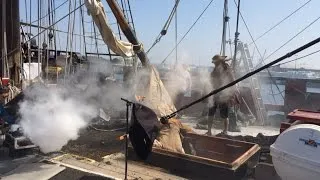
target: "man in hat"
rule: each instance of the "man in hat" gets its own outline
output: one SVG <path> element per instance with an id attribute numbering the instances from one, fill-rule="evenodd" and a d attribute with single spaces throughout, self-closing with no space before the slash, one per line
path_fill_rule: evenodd
<path id="1" fill-rule="evenodd" d="M 213 106 L 209 108 L 208 119 L 208 130 L 207 134 L 210 135 L 212 134 L 211 131 L 214 115 L 218 107 L 220 111 L 220 116 L 223 120 L 224 122 L 224 126 L 223 133 L 225 133 L 226 134 L 229 129 L 229 120 L 228 116 L 229 112 L 229 107 L 239 103 L 236 92 L 237 92 L 236 87 L 232 86 L 214 95 Z M 235 80 L 232 70 L 230 66 L 226 61 L 228 61 L 231 59 L 226 59 L 227 56 L 225 56 L 215 55 L 212 59 L 212 64 L 213 62 L 215 66 L 211 74 L 211 81 L 214 88 L 215 89 L 217 89 L 226 85 Z M 240 131 L 237 126 L 236 123 L 236 119 L 232 119 L 231 126 L 230 130 L 235 131 Z"/>

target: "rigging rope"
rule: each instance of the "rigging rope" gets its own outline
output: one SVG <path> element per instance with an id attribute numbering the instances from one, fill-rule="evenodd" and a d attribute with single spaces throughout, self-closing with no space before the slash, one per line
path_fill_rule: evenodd
<path id="1" fill-rule="evenodd" d="M 85 57 L 87 61 L 87 48 L 86 44 L 85 29 L 84 18 L 83 11 L 83 7 L 81 7 L 80 10 L 81 17 L 82 27 L 82 31 L 84 36 L 83 37 L 84 45 Z"/>
<path id="2" fill-rule="evenodd" d="M 99 47 L 98 44 L 97 37 L 96 28 L 94 22 L 92 22 L 93 24 L 92 23 L 93 29 L 95 40 L 95 42 L 96 50 L 98 58 L 100 57 L 98 47 Z"/>
<path id="3" fill-rule="evenodd" d="M 178 26 L 177 21 L 178 23 L 177 16 L 177 9 L 176 7 L 175 14 L 175 46 L 177 46 L 178 36 Z M 178 59 L 178 48 L 176 48 L 175 51 L 175 64 L 177 67 Z M 179 1 L 179 0 L 175 0 L 177 4 L 177 1 Z"/>
<path id="4" fill-rule="evenodd" d="M 31 76 L 31 67 L 30 69 L 31 65 L 31 43 L 32 42 L 28 43 L 28 58 L 29 68 L 28 79 L 30 82 L 31 78 L 30 80 Z M 31 22 L 31 0 L 29 6 L 29 22 Z M 31 40 L 31 25 L 29 28 L 29 40 Z"/>
<path id="5" fill-rule="evenodd" d="M 54 44 L 55 55 L 54 58 L 56 64 L 57 62 L 57 39 L 56 34 L 55 25 L 51 26 L 53 27 L 52 30 L 53 28 Z M 52 18 L 53 22 L 52 22 L 53 24 L 56 20 L 56 9 L 55 11 L 56 7 L 55 4 L 56 4 L 55 0 L 53 0 L 51 1 L 52 5 L 53 9 L 54 9 L 52 14 Z M 56 82 L 58 82 L 58 70 L 55 71 L 57 71 L 56 74 Z"/>
<path id="6" fill-rule="evenodd" d="M 92 125 L 90 125 L 88 126 L 97 131 L 106 132 L 112 132 L 124 130 L 127 128 L 125 127 L 121 128 L 109 129 L 103 129 L 97 128 Z"/>
<path id="7" fill-rule="evenodd" d="M 234 52 L 233 67 L 233 68 L 235 72 L 236 64 L 236 59 L 237 49 L 237 45 L 238 37 L 240 33 L 238 32 L 239 26 L 239 22 L 240 6 L 240 0 L 238 0 L 237 13 L 236 29 L 234 43 L 235 47 Z"/>
<path id="8" fill-rule="evenodd" d="M 48 83 L 49 79 L 49 49 L 48 45 L 50 45 L 48 34 L 50 33 L 48 33 L 51 28 L 49 30 L 48 28 L 44 34 L 43 32 L 43 37 L 44 41 L 42 45 L 42 49 L 45 49 L 46 60 L 46 70 L 47 68 L 46 76 L 47 74 L 46 79 L 46 83 Z M 44 24 L 46 25 L 44 26 L 50 26 L 51 24 L 50 19 L 50 15 L 47 20 L 46 20 Z M 49 0 L 47 1 L 48 5 L 47 3 L 48 9 L 47 8 L 49 14 L 50 8 Z M 46 9 L 43 5 L 44 11 L 44 13 Z M 45 48 L 44 47 L 43 45 L 45 45 Z M 45 3 L 44 4 L 45 6 Z"/>
<path id="9" fill-rule="evenodd" d="M 231 43 L 232 45 L 231 41 L 231 37 L 230 24 L 228 20 L 228 34 L 229 38 L 228 42 L 230 49 L 230 57 L 233 57 L 232 51 L 232 47 Z"/>
<path id="10" fill-rule="evenodd" d="M 224 56 L 225 54 L 226 36 L 226 27 L 228 22 L 229 24 L 228 9 L 228 0 L 224 0 L 224 4 L 223 17 L 223 28 L 222 39 L 220 53 L 221 54 Z"/>
<path id="11" fill-rule="evenodd" d="M 133 18 L 131 9 L 130 2 L 131 1 L 127 0 L 129 11 L 130 13 L 130 17 L 132 22 L 132 26 L 135 33 L 135 28 Z"/>
<path id="12" fill-rule="evenodd" d="M 76 11 L 74 11 L 73 14 L 72 24 L 71 35 L 70 51 L 70 59 L 69 63 L 70 62 L 68 66 L 68 75 L 70 75 L 70 71 L 72 67 L 73 63 L 73 46 L 74 42 L 73 44 L 74 36 L 74 31 L 76 16 Z M 77 0 L 74 0 L 74 6 L 75 8 L 77 4 Z"/>
<path id="13" fill-rule="evenodd" d="M 50 12 L 45 15 L 41 17 L 38 17 L 38 19 L 34 21 L 33 21 L 29 24 L 32 24 L 36 22 L 40 21 L 48 16 L 57 10 L 69 1 L 70 0 L 67 0 L 65 1 L 55 8 L 50 11 L 48 11 Z"/>
<path id="14" fill-rule="evenodd" d="M 310 2 L 312 1 L 310 0 L 308 1 L 302 5 L 298 8 L 283 19 L 269 29 L 265 32 L 262 34 L 257 38 L 250 43 L 249 42 L 249 46 L 264 36 L 278 26 L 290 17 L 301 9 L 305 6 Z"/>
<path id="15" fill-rule="evenodd" d="M 71 26 L 70 28 L 71 24 L 70 22 L 71 20 L 71 12 L 72 4 L 72 0 L 69 0 L 69 8 L 68 23 L 68 32 L 67 36 L 66 51 L 65 63 L 64 67 L 65 65 L 64 70 L 64 83 L 66 83 L 67 70 L 68 62 L 68 52 L 70 40 L 70 32 Z"/>
<path id="16" fill-rule="evenodd" d="M 177 47 L 184 39 L 196 24 L 202 16 L 210 6 L 212 4 L 213 0 L 211 0 L 202 12 L 198 17 L 196 20 L 191 26 L 188 30 L 180 40 L 176 46 L 175 46 L 161 63 L 162 65 L 172 53 Z"/>
<path id="17" fill-rule="evenodd" d="M 38 47 L 37 49 L 38 53 L 37 51 L 38 55 L 38 77 L 40 77 L 40 71 L 41 67 L 40 69 L 41 57 L 40 48 L 40 44 L 41 40 L 39 35 L 38 37 Z M 40 0 L 38 0 L 38 18 L 39 20 L 41 16 L 40 7 Z M 37 24 L 38 24 L 37 33 L 41 32 L 40 31 L 40 26 L 39 28 L 40 24 L 40 21 L 38 21 Z"/>
<path id="18" fill-rule="evenodd" d="M 318 37 L 318 38 L 294 50 L 275 60 L 255 70 L 250 72 L 243 76 L 228 84 L 224 86 L 219 88 L 212 91 L 208 94 L 204 96 L 199 99 L 192 102 L 186 105 L 185 105 L 176 111 L 172 113 L 169 115 L 161 117 L 161 119 L 160 119 L 162 123 L 167 123 L 168 119 L 172 118 L 173 117 L 179 112 L 192 106 L 197 103 L 201 102 L 207 98 L 215 94 L 240 82 L 250 77 L 263 70 L 268 68 L 277 63 L 281 62 L 281 61 L 290 57 L 314 45 L 320 42 L 320 37 Z"/>
<path id="19" fill-rule="evenodd" d="M 85 4 L 83 3 L 69 13 L 62 17 L 57 21 L 51 25 L 42 29 L 45 29 L 43 30 L 39 33 L 32 37 L 35 38 L 37 37 L 46 31 L 47 30 L 51 28 L 58 23 L 67 17 L 69 17 L 67 16 L 80 8 Z M 4 56 L 6 57 L 9 56 L 17 50 L 21 48 L 22 47 L 16 47 L 18 48 L 14 48 L 13 50 L 6 54 L 8 55 Z M 25 42 L 26 43 L 27 43 L 31 41 L 31 39 L 30 39 Z M 5 57 L 0 57 L 2 58 L 0 60 L 1 60 Z"/>
<path id="20" fill-rule="evenodd" d="M 246 22 L 243 16 L 242 15 L 241 11 L 239 11 L 240 16 L 249 34 L 251 39 L 252 39 L 252 41 L 254 40 L 252 35 Z M 270 79 L 275 85 L 278 91 L 281 92 L 281 91 L 277 84 L 274 80 L 269 70 L 270 69 L 266 69 L 270 78 Z M 256 48 L 259 55 L 262 61 L 263 61 L 264 57 L 262 56 L 258 47 L 255 41 L 254 42 L 255 48 Z M 236 0 L 234 0 L 234 2 L 236 6 L 237 8 L 238 6 L 236 2 Z M 284 96 L 281 97 L 284 99 Z"/>
<path id="21" fill-rule="evenodd" d="M 290 42 L 299 35 L 307 29 L 316 22 L 320 19 L 320 16 L 318 17 L 304 28 L 291 38 L 278 48 L 274 51 L 271 53 L 264 59 L 259 63 L 256 65 L 258 66 L 262 63 L 267 59 L 271 57 L 273 55 Z"/>
<path id="22" fill-rule="evenodd" d="M 121 2 L 122 12 L 126 20 L 127 18 L 128 20 L 127 15 L 128 14 L 126 14 L 123 2 L 123 0 L 119 1 Z M 118 6 L 119 4 L 119 2 L 117 1 Z"/>
<path id="23" fill-rule="evenodd" d="M 158 43 L 159 43 L 162 37 L 162 36 L 166 35 L 168 29 L 171 23 L 173 16 L 175 13 L 178 5 L 180 1 L 181 0 L 176 0 L 175 4 L 166 22 L 161 31 L 154 42 L 151 46 L 146 52 L 148 54 L 153 47 Z"/>
<path id="24" fill-rule="evenodd" d="M 302 59 L 309 56 L 320 52 L 320 50 L 316 50 L 318 51 L 315 51 L 306 55 L 299 57 L 289 61 L 282 63 L 277 64 L 271 67 L 273 67 L 278 66 L 289 63 L 295 61 L 300 60 L 298 59 Z"/>

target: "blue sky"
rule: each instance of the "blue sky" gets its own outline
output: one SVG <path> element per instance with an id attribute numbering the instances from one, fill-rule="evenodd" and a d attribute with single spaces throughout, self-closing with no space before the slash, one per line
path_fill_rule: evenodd
<path id="1" fill-rule="evenodd" d="M 179 62 L 190 64 L 210 65 L 210 60 L 213 55 L 220 52 L 221 37 L 222 31 L 222 20 L 223 0 L 215 0 L 178 48 L 178 52 Z M 254 38 L 259 36 L 275 24 L 307 1 L 308 0 L 270 0 L 266 1 L 258 0 L 241 0 L 241 11 Z M 160 31 L 168 16 L 174 4 L 174 0 L 131 0 L 131 6 L 138 38 L 144 45 L 145 49 L 149 48 Z M 320 16 L 320 1 L 313 0 L 302 9 L 257 42 L 257 46 L 262 54 L 266 51 L 266 57 L 306 26 Z M 210 0 L 181 0 L 178 9 L 178 39 L 180 39 L 208 4 Z M 320 19 L 292 41 L 266 60 L 266 63 L 318 37 L 320 28 Z M 162 39 L 160 43 L 150 52 L 149 57 L 151 61 L 155 63 L 160 62 L 165 58 L 174 46 L 174 20 L 173 20 L 168 32 Z M 319 69 L 320 65 L 319 59 L 320 53 L 319 53 L 286 65 L 290 67 L 301 67 Z M 234 37 L 236 19 L 236 7 L 233 0 L 229 0 L 229 10 L 231 34 L 232 41 Z M 251 39 L 241 19 L 240 18 L 239 29 L 240 34 L 239 39 L 245 43 L 250 43 Z M 57 11 L 57 19 L 68 13 L 68 2 Z M 288 60 L 301 56 L 320 49 L 320 45 L 317 45 L 307 50 L 302 52 Z M 37 20 L 37 1 L 32 0 L 32 20 Z M 80 15 L 77 11 L 76 17 L 75 32 L 79 33 L 83 30 L 80 27 Z M 102 0 L 106 10 L 110 23 L 115 22 L 113 15 L 110 13 L 106 2 Z M 24 1 L 20 1 L 20 7 L 21 19 L 25 20 L 25 6 Z M 67 30 L 68 21 L 66 19 L 58 23 L 58 28 L 62 30 Z M 65 34 L 59 34 L 61 48 L 65 49 L 66 38 Z M 80 38 L 74 38 L 74 48 L 80 49 Z M 107 52 L 107 49 L 100 40 L 99 52 Z M 175 56 L 174 53 L 167 59 L 168 63 L 173 62 Z M 86 32 L 91 31 L 90 23 L 86 23 Z M 254 61 L 256 62 L 259 57 L 255 49 Z M 56 6 L 65 1 L 63 0 L 56 0 Z M 87 48 L 92 51 L 97 49 L 93 46 Z M 84 21 L 91 21 L 90 17 L 86 16 Z M 249 46 L 252 54 L 254 46 Z M 227 56 L 231 50 L 227 47 Z M 115 25 L 112 25 L 113 29 L 117 30 Z M 32 32 L 36 35 L 36 29 Z M 83 45 L 80 50 L 83 51 Z M 90 40 L 86 38 L 87 42 Z"/>

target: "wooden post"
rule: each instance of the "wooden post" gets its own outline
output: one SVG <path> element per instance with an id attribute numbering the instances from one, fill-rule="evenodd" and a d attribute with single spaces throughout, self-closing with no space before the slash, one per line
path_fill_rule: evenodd
<path id="1" fill-rule="evenodd" d="M 20 82 L 19 69 L 19 68 L 21 68 L 20 52 L 21 54 L 20 46 L 21 48 L 20 39 L 20 29 L 19 4 L 19 0 L 8 0 L 4 1 L 0 1 L 0 9 L 5 8 L 7 12 L 2 12 L 0 15 L 0 20 L 4 20 L 3 24 L 0 29 L 1 35 L 0 41 L 1 41 L 0 47 L 1 51 L 1 59 L 3 56 L 3 49 L 6 48 L 8 64 L 9 66 L 9 71 L 8 73 L 10 77 L 16 84 Z M 0 63 L 2 64 L 1 70 L 2 74 L 5 67 L 6 66 L 3 67 L 4 63 Z M 3 19 L 3 15 L 4 13 L 6 17 Z M 4 35 L 3 36 L 5 30 L 6 34 L 4 38 Z M 3 46 L 6 45 L 6 47 Z M 4 55 L 6 54 L 5 52 Z"/>
<path id="2" fill-rule="evenodd" d="M 143 66 L 148 67 L 150 66 L 150 63 L 148 58 L 143 48 L 143 47 L 138 40 L 133 30 L 125 18 L 121 10 L 118 6 L 116 0 L 106 0 L 113 13 L 116 18 L 119 25 L 124 34 L 128 40 L 128 41 L 134 45 L 134 50 L 137 55 L 139 58 Z"/>
<path id="3" fill-rule="evenodd" d="M 6 58 L 7 51 L 6 30 L 6 0 L 2 0 L 4 1 L 0 1 L 0 11 L 1 9 L 0 18 L 1 23 L 0 34 L 0 51 L 1 57 L 0 55 L 1 61 L 1 78 L 3 78 L 4 77 L 6 73 L 5 72 L 5 64 L 7 57 Z"/>

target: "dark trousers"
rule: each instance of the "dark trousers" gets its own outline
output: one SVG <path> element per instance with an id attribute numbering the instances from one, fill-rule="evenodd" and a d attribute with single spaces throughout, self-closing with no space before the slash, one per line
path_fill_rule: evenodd
<path id="1" fill-rule="evenodd" d="M 184 104 L 183 99 L 184 101 L 184 93 L 182 92 L 180 92 L 176 97 L 175 105 L 176 109 L 180 109 Z M 178 114 L 183 114 L 183 111 L 182 111 Z"/>
<path id="2" fill-rule="evenodd" d="M 236 124 L 237 118 L 237 109 L 234 107 L 231 108 L 234 110 L 229 111 L 229 107 L 230 108 L 227 103 L 216 103 L 211 107 L 209 107 L 208 118 L 208 127 L 211 128 L 213 123 L 214 116 L 217 109 L 218 107 L 220 111 L 220 117 L 224 119 L 228 118 L 230 113 L 231 114 L 232 114 L 230 118 L 229 119 L 229 125 L 228 129 L 232 129 L 236 127 L 237 127 L 237 122 Z"/>

